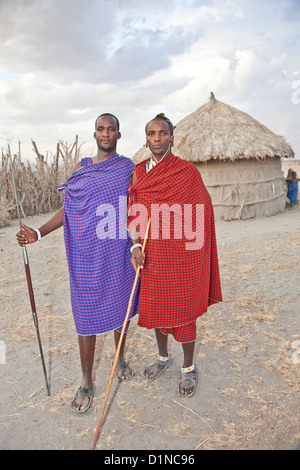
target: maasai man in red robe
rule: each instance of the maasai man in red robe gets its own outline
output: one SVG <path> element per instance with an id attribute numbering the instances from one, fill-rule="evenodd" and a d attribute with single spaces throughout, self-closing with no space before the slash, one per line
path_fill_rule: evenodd
<path id="1" fill-rule="evenodd" d="M 183 362 L 178 392 L 183 396 L 192 396 L 196 390 L 198 374 L 194 361 L 194 349 L 196 337 L 196 319 L 204 313 L 211 304 L 222 301 L 215 233 L 213 209 L 210 196 L 203 183 L 200 173 L 194 165 L 173 155 L 171 149 L 173 142 L 173 124 L 161 113 L 146 125 L 146 138 L 152 157 L 136 166 L 129 190 L 129 231 L 133 241 L 131 262 L 136 270 L 138 264 L 143 268 L 141 272 L 139 317 L 138 324 L 142 327 L 155 330 L 159 354 L 156 362 L 145 369 L 143 375 L 149 380 L 154 380 L 170 365 L 171 359 L 168 353 L 168 335 L 172 334 L 175 340 L 182 343 L 183 351 Z M 146 249 L 146 257 L 142 256 L 141 245 L 146 223 L 141 214 L 151 218 L 151 228 Z"/>

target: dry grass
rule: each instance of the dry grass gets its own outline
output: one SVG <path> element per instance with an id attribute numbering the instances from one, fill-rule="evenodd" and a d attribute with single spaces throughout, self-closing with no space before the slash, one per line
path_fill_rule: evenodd
<path id="1" fill-rule="evenodd" d="M 18 196 L 21 215 L 23 217 L 42 214 L 58 209 L 62 204 L 63 198 L 63 194 L 57 191 L 59 185 L 66 182 L 74 166 L 78 161 L 80 157 L 80 146 L 78 144 L 78 137 L 76 136 L 75 142 L 71 145 L 61 142 L 57 142 L 56 154 L 52 154 L 44 156 L 39 151 L 36 143 L 32 141 L 33 148 L 36 158 L 34 163 L 27 162 L 25 164 L 21 156 L 21 145 L 19 144 L 18 152 L 12 156 L 14 172 Z M 0 178 L 0 227 L 8 226 L 9 220 L 17 217 L 17 213 L 11 167 L 9 155 L 2 150 L 2 156 Z"/>
<path id="2" fill-rule="evenodd" d="M 247 114 L 218 100 L 211 96 L 209 102 L 205 104 L 176 124 L 174 131 L 174 154 L 186 160 L 193 162 L 206 162 L 212 160 L 228 160 L 232 161 L 238 159 L 263 159 L 267 157 L 293 157 L 295 153 L 282 137 L 276 135 L 262 124 Z M 137 163 L 147 158 L 149 154 L 149 149 L 143 147 L 134 155 L 133 160 Z"/>

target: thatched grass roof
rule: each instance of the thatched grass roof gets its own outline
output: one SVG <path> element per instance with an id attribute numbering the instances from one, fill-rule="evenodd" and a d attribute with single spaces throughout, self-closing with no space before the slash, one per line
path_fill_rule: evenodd
<path id="1" fill-rule="evenodd" d="M 294 153 L 292 149 L 286 142 L 283 137 L 277 135 L 249 115 L 215 99 L 212 92 L 209 102 L 202 106 L 179 122 L 176 126 L 174 133 L 174 142 L 173 153 L 178 156 L 194 163 L 212 160 L 225 160 L 248 159 L 252 158 L 261 159 L 268 157 L 279 157 L 283 158 L 294 157 Z M 132 157 L 135 164 L 151 156 L 147 148 L 142 148 Z"/>

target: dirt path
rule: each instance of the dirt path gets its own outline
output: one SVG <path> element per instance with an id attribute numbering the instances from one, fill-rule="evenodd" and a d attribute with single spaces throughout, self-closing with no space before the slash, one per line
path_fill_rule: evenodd
<path id="1" fill-rule="evenodd" d="M 183 399 L 176 394 L 182 357 L 180 345 L 170 340 L 170 351 L 174 359 L 172 367 L 154 383 L 146 383 L 141 374 L 142 368 L 156 357 L 156 343 L 152 331 L 145 331 L 132 322 L 127 343 L 127 358 L 136 372 L 135 377 L 127 383 L 113 382 L 97 449 L 118 450 L 285 449 L 298 449 L 300 442 L 299 416 L 300 402 L 300 312 L 299 308 L 300 226 L 300 208 L 269 218 L 216 224 L 224 303 L 212 306 L 197 322 L 196 362 L 201 372 L 198 390 L 191 399 Z M 81 379 L 77 341 L 70 306 L 68 276 L 62 230 L 47 236 L 41 243 L 30 246 L 28 252 L 44 351 L 51 387 L 51 398 L 47 397 L 44 380 L 29 303 L 21 249 L 14 240 L 18 225 L 15 221 L 9 226 L 0 230 L 1 269 L 0 276 L 1 309 L 0 330 L 1 352 L 0 449 L 89 449 L 94 435 L 114 358 L 113 335 L 109 333 L 97 338 L 95 373 L 96 393 L 92 408 L 84 415 L 71 412 L 70 403 Z M 28 225 L 38 227 L 50 216 L 44 216 L 27 220 Z"/>

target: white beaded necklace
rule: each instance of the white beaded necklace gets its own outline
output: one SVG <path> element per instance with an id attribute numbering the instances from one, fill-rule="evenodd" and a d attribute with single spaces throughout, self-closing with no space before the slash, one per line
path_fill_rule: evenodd
<path id="1" fill-rule="evenodd" d="M 154 156 L 152 152 L 151 153 L 151 158 L 147 164 L 146 165 L 146 172 L 150 171 L 154 166 L 162 161 L 170 151 L 170 144 L 167 150 L 163 156 L 160 160 L 161 161 L 157 161 L 157 160 Z"/>

